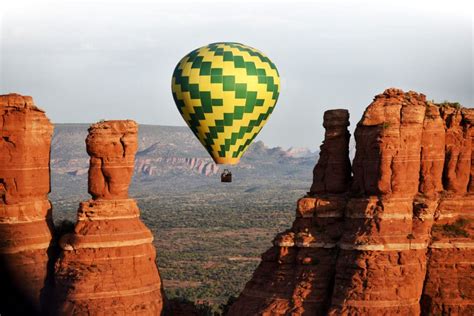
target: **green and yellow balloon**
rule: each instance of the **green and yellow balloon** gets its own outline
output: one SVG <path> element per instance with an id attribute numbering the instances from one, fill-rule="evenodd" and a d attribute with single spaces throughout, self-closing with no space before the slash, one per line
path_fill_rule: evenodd
<path id="1" fill-rule="evenodd" d="M 174 71 L 172 79 L 172 90 L 174 100 L 179 111 L 190 128 L 212 157 L 217 164 L 234 164 L 238 163 L 244 152 L 260 131 L 273 111 L 278 99 L 280 87 L 280 82 L 278 70 L 271 60 L 258 50 L 242 44 L 229 42 L 210 44 L 192 51 L 180 60 Z"/>

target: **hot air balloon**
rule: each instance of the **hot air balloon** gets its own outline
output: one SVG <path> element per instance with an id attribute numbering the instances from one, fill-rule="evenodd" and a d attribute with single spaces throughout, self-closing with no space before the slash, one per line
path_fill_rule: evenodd
<path id="1" fill-rule="evenodd" d="M 239 43 L 227 42 L 210 44 L 194 50 L 182 58 L 175 68 L 172 79 L 172 91 L 174 100 L 179 111 L 189 127 L 209 153 L 216 164 L 237 164 L 248 147 L 260 131 L 273 111 L 278 99 L 280 87 L 279 73 L 275 65 L 261 52 L 251 47 Z"/>

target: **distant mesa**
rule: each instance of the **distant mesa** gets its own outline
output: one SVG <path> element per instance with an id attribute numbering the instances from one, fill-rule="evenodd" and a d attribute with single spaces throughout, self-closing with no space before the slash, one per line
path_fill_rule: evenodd
<path id="1" fill-rule="evenodd" d="M 314 155 L 314 154 L 309 148 L 303 147 L 290 147 L 286 152 L 289 157 L 298 158 L 313 157 Z"/>

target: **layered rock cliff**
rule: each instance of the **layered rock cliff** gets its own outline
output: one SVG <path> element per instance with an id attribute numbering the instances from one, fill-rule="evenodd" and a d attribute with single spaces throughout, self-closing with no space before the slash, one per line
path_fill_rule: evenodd
<path id="1" fill-rule="evenodd" d="M 326 133 L 319 160 L 314 169 L 314 179 L 309 194 L 298 201 L 295 221 L 290 229 L 276 236 L 273 247 L 263 254 L 261 263 L 230 311 L 230 315 L 329 315 L 429 315 L 433 314 L 474 315 L 474 271 L 473 267 L 474 231 L 472 221 L 474 216 L 473 173 L 474 160 L 472 140 L 474 111 L 453 103 L 435 104 L 426 100 L 425 95 L 393 89 L 389 89 L 376 97 L 366 110 L 355 131 L 356 154 L 351 168 L 348 155 L 349 133 L 348 111 L 336 110 L 326 112 L 324 118 Z"/>
<path id="2" fill-rule="evenodd" d="M 47 197 L 50 190 L 49 162 L 51 137 L 53 132 L 53 127 L 43 111 L 35 106 L 31 97 L 14 94 L 0 95 L 0 260 L 0 271 L 1 287 L 8 287 L 4 296 L 5 302 L 1 307 L 12 308 L 11 312 L 27 312 L 23 308 L 31 312 L 40 310 L 40 298 L 44 293 L 44 287 L 47 274 L 48 251 L 52 238 L 52 223 L 51 204 Z"/>
<path id="3" fill-rule="evenodd" d="M 78 211 L 77 222 L 73 233 L 64 235 L 59 242 L 62 250 L 55 266 L 56 295 L 57 303 L 56 312 L 60 314 L 89 315 L 105 314 L 136 315 L 161 315 L 163 304 L 163 294 L 161 281 L 155 262 L 156 252 L 152 244 L 153 236 L 139 218 L 140 212 L 135 200 L 128 197 L 128 189 L 134 169 L 134 160 L 137 147 L 137 139 L 138 125 L 132 121 L 106 121 L 91 125 L 86 141 L 87 151 L 90 156 L 89 181 L 89 189 L 92 199 L 81 203 Z"/>

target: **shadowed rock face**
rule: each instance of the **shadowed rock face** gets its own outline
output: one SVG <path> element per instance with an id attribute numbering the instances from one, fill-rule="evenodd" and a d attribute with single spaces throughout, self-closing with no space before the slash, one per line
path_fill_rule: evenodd
<path id="1" fill-rule="evenodd" d="M 426 101 L 425 95 L 393 89 L 389 89 L 376 97 L 366 110 L 355 131 L 356 149 L 352 170 L 348 164 L 348 112 L 341 110 L 328 111 L 324 115 L 326 132 L 320 159 L 314 170 L 314 180 L 309 194 L 298 201 L 295 221 L 290 229 L 276 236 L 273 242 L 274 246 L 262 255 L 262 262 L 230 311 L 230 315 L 299 315 L 303 314 L 314 315 L 428 315 L 435 314 L 474 315 L 474 272 L 472 267 L 474 243 L 473 219 L 474 215 L 472 136 L 473 109 L 460 108 L 455 104 L 437 105 Z"/>
<path id="2" fill-rule="evenodd" d="M 61 253 L 55 265 L 56 295 L 57 302 L 56 313 L 61 314 L 81 315 L 90 314 L 160 315 L 163 307 L 163 294 L 161 281 L 155 262 L 156 253 L 152 244 L 153 236 L 139 218 L 140 212 L 135 200 L 128 198 L 128 187 L 133 173 L 135 152 L 137 148 L 137 139 L 138 125 L 133 121 L 105 121 L 91 126 L 86 140 L 87 150 L 90 156 L 89 191 L 93 198 L 80 204 L 74 233 L 65 235 L 60 239 Z"/>
<path id="3" fill-rule="evenodd" d="M 48 251 L 52 238 L 52 228 L 51 205 L 48 199 L 48 194 L 50 190 L 49 163 L 51 138 L 53 131 L 53 126 L 43 111 L 35 106 L 31 97 L 14 94 L 0 95 L 0 254 L 1 286 L 15 285 L 9 291 L 17 290 L 24 298 L 24 302 L 6 302 L 11 299 L 7 296 L 4 304 L 13 303 L 19 305 L 25 304 L 24 308 L 39 311 L 41 293 L 44 286 L 47 272 Z"/>
<path id="4" fill-rule="evenodd" d="M 351 174 L 351 166 L 349 156 L 349 146 L 350 134 L 347 128 L 350 125 L 349 120 L 349 112 L 346 110 L 329 110 L 324 113 L 324 120 L 323 125 L 326 129 L 324 142 L 320 147 L 320 152 L 319 159 L 313 171 L 313 183 L 310 190 L 310 194 L 333 193 L 338 193 L 345 192 L 350 184 Z"/>

